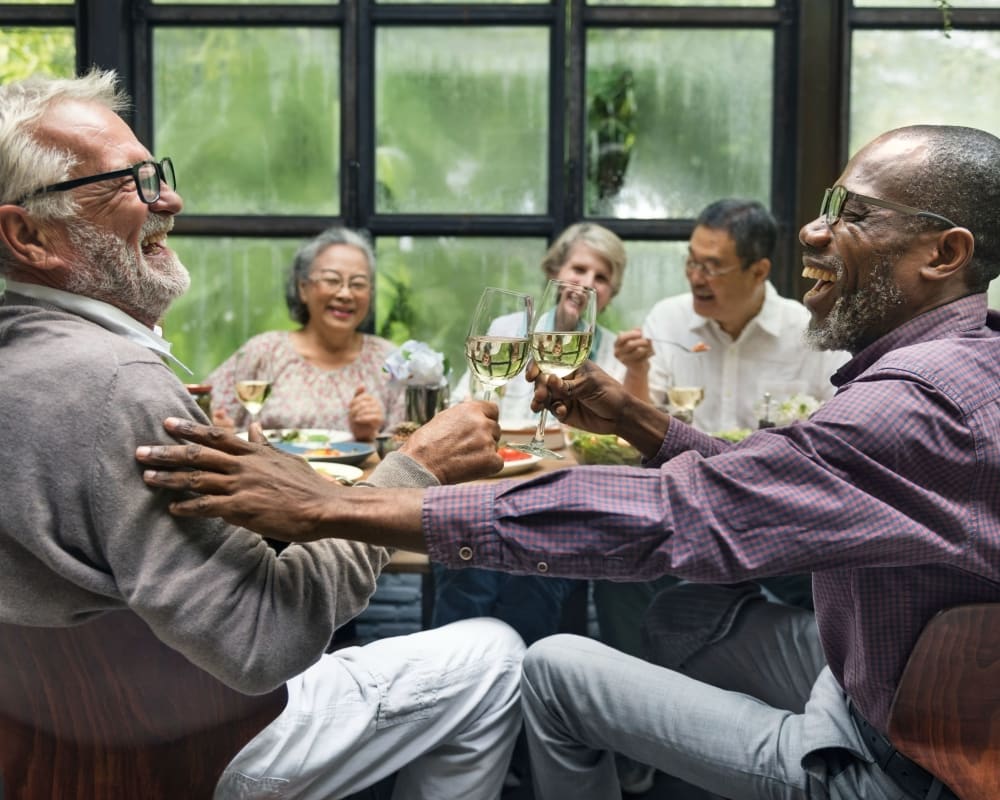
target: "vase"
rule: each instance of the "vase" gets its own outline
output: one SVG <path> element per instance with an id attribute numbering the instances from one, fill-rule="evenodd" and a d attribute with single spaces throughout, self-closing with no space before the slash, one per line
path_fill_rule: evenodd
<path id="1" fill-rule="evenodd" d="M 435 386 L 415 385 L 417 386 L 406 386 L 405 397 L 406 419 L 422 425 L 432 418 L 436 413 L 446 407 L 449 397 L 449 390 L 447 385 Z"/>

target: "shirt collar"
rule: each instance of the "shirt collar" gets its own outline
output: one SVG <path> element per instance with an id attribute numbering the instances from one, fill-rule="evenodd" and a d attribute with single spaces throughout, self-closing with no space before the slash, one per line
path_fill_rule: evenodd
<path id="1" fill-rule="evenodd" d="M 986 294 L 981 293 L 966 296 L 921 314 L 892 330 L 861 351 L 834 373 L 830 380 L 838 388 L 860 375 L 888 352 L 915 343 L 954 335 L 958 333 L 996 324 L 995 317 L 988 311 Z"/>
<path id="2" fill-rule="evenodd" d="M 158 325 L 153 329 L 148 328 L 120 309 L 105 302 L 92 298 L 47 286 L 19 282 L 7 279 L 6 288 L 9 292 L 33 299 L 50 306 L 72 313 L 89 320 L 112 332 L 144 347 L 173 362 L 192 375 L 191 370 L 171 353 L 171 344 L 161 337 L 162 330 Z"/>
<path id="3" fill-rule="evenodd" d="M 782 333 L 782 312 L 779 304 L 774 301 L 778 298 L 778 293 L 770 281 L 765 281 L 765 294 L 762 306 L 758 313 L 747 322 L 740 334 L 741 338 L 749 328 L 756 326 L 772 337 L 779 338 Z M 720 334 L 724 332 L 718 322 L 695 313 L 690 329 L 694 334 L 710 329 Z"/>

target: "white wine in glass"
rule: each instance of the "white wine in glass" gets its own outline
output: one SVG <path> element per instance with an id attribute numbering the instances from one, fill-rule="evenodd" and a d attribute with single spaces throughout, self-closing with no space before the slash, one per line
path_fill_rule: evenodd
<path id="1" fill-rule="evenodd" d="M 494 389 L 504 385 L 523 370 L 529 354 L 527 330 L 532 311 L 532 298 L 528 295 L 488 286 L 482 293 L 471 323 L 465 345 L 465 353 L 471 371 L 483 388 L 483 400 L 491 401 Z"/>
<path id="2" fill-rule="evenodd" d="M 239 400 L 251 416 L 252 420 L 259 415 L 270 393 L 271 383 L 265 380 L 238 380 L 236 384 L 236 393 Z"/>
<path id="3" fill-rule="evenodd" d="M 246 357 L 241 357 L 237 360 L 235 380 L 235 389 L 237 398 L 250 415 L 249 425 L 258 419 L 260 413 L 271 392 L 271 378 L 266 368 Z"/>
<path id="4" fill-rule="evenodd" d="M 566 377 L 578 368 L 589 356 L 596 323 L 596 292 L 591 288 L 565 281 L 550 280 L 534 318 L 530 337 L 532 358 L 542 373 Z M 562 455 L 544 447 L 547 412 L 544 408 L 540 414 L 538 424 L 532 440 L 526 444 L 511 445 L 513 448 L 544 457 L 563 459 Z"/>
<path id="5" fill-rule="evenodd" d="M 670 403 L 676 410 L 675 416 L 688 424 L 692 423 L 694 410 L 704 400 L 704 388 L 697 386 L 673 386 L 667 389 L 668 399 Z"/>

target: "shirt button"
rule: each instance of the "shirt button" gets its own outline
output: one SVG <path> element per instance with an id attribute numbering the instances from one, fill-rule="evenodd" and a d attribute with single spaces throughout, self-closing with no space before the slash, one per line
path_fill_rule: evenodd
<path id="1" fill-rule="evenodd" d="M 537 567 L 538 572 L 543 573 L 547 573 L 549 569 L 547 562 L 538 562 Z"/>
<path id="2" fill-rule="evenodd" d="M 460 559 L 464 561 L 468 561 L 472 559 L 473 554 L 472 547 L 464 546 L 459 549 L 458 554 Z"/>

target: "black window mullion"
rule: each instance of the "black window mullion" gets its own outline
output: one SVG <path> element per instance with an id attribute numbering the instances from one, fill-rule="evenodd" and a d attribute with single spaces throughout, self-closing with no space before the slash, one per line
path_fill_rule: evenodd
<path id="1" fill-rule="evenodd" d="M 374 128 L 373 35 L 369 12 L 370 0 L 344 0 L 344 23 L 341 29 L 341 120 L 341 213 L 348 227 L 364 228 L 368 217 L 374 213 L 374 145 L 372 141 Z"/>
<path id="2" fill-rule="evenodd" d="M 548 175 L 547 193 L 549 214 L 553 220 L 556 232 L 568 225 L 573 213 L 571 208 L 572 190 L 568 180 L 570 170 L 566 152 L 567 131 L 566 114 L 572 119 L 574 115 L 573 100 L 573 91 L 567 91 L 567 72 L 566 65 L 568 0 L 553 0 L 554 13 L 550 28 L 550 65 Z"/>
<path id="3" fill-rule="evenodd" d="M 567 0 L 569 19 L 566 35 L 568 49 L 566 118 L 564 125 L 567 137 L 566 148 L 566 167 L 564 180 L 566 187 L 565 221 L 569 223 L 584 218 L 586 167 L 586 39 L 587 33 L 585 21 L 586 0 Z"/>
<path id="4" fill-rule="evenodd" d="M 781 294 L 792 295 L 796 294 L 797 232 L 795 205 L 796 164 L 794 158 L 797 125 L 794 97 L 796 85 L 796 70 L 798 15 L 799 4 L 791 0 L 778 0 L 782 20 L 775 30 L 772 124 L 772 160 L 771 205 L 773 213 L 778 222 L 778 238 L 771 278 Z"/>

